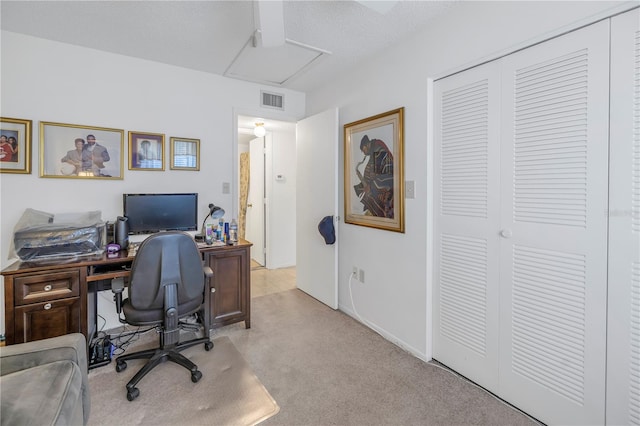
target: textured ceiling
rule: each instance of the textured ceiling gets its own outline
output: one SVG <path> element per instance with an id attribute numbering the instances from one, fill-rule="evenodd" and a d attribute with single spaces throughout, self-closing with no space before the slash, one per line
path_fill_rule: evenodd
<path id="1" fill-rule="evenodd" d="M 223 75 L 257 27 L 258 18 L 254 18 L 254 5 L 251 1 L 13 1 L 2 0 L 0 4 L 1 28 L 5 30 L 183 67 L 215 74 Z M 336 75 L 376 52 L 396 43 L 427 25 L 429 21 L 457 5 L 451 1 L 398 1 L 387 14 L 381 14 L 355 1 L 284 1 L 285 38 L 331 52 L 318 60 L 300 74 L 284 83 L 283 87 L 306 92 L 315 89 Z"/>

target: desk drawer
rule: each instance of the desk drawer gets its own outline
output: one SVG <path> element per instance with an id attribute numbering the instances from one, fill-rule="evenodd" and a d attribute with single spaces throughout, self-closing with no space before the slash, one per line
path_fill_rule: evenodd
<path id="1" fill-rule="evenodd" d="M 15 306 L 17 306 L 78 296 L 79 294 L 79 287 L 80 275 L 77 269 L 65 270 L 57 272 L 33 275 L 18 276 L 14 278 L 14 300 Z"/>

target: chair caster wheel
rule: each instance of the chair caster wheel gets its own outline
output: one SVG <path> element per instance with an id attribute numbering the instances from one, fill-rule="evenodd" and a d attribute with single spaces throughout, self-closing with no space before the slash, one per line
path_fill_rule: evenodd
<path id="1" fill-rule="evenodd" d="M 136 399 L 139 395 L 140 394 L 139 389 L 134 387 L 135 388 L 128 389 L 127 393 L 127 397 L 128 401 L 132 401 Z"/>
<path id="2" fill-rule="evenodd" d="M 197 383 L 202 377 L 202 373 L 198 370 L 194 371 L 196 372 L 192 372 L 191 377 L 191 379 L 193 383 Z"/>
<path id="3" fill-rule="evenodd" d="M 207 342 L 204 345 L 206 351 L 210 351 L 214 346 L 213 342 L 209 342 L 211 341 Z"/>
<path id="4" fill-rule="evenodd" d="M 116 367 L 115 368 L 117 373 L 119 373 L 123 371 L 127 368 L 127 364 L 126 361 L 117 361 Z"/>

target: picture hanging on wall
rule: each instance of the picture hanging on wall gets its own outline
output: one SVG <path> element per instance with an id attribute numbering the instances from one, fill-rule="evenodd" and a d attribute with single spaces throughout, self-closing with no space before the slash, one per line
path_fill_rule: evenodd
<path id="1" fill-rule="evenodd" d="M 40 122 L 40 176 L 48 178 L 77 178 L 100 179 L 123 179 L 123 167 L 122 156 L 124 145 L 124 130 L 100 127 L 48 122 Z"/>
<path id="2" fill-rule="evenodd" d="M 0 117 L 0 172 L 4 173 L 31 174 L 31 155 L 32 133 L 32 121 L 30 120 Z"/>
<path id="3" fill-rule="evenodd" d="M 170 169 L 175 170 L 182 170 L 199 171 L 200 141 L 199 139 L 194 139 L 171 137 L 170 140 Z"/>
<path id="4" fill-rule="evenodd" d="M 165 135 L 158 133 L 128 132 L 129 152 L 129 170 L 164 171 L 164 147 Z"/>
<path id="5" fill-rule="evenodd" d="M 344 180 L 345 222 L 353 224 L 404 233 L 404 138 L 403 121 L 404 107 L 344 125 Z"/>

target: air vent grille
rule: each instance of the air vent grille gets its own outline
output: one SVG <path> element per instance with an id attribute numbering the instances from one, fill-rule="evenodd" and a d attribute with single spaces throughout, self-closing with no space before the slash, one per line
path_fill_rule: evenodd
<path id="1" fill-rule="evenodd" d="M 275 109 L 284 110 L 284 95 L 262 91 L 261 92 L 261 106 Z"/>

